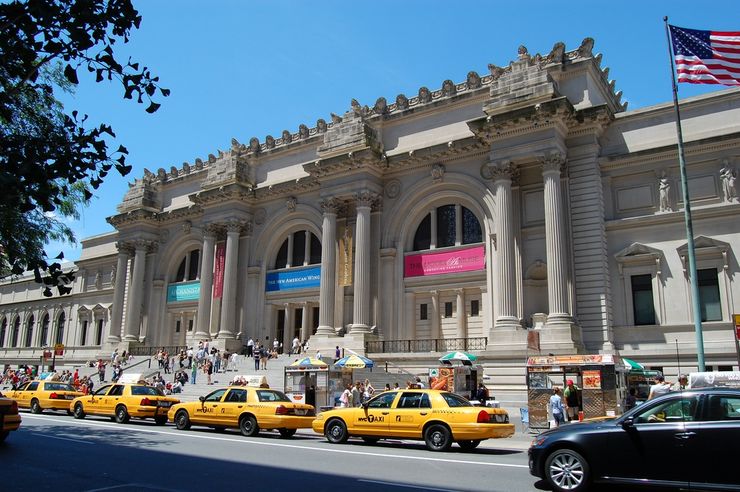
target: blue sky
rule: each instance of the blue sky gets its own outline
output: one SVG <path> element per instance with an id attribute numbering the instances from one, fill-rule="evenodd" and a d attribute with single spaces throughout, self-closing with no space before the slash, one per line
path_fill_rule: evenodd
<path id="1" fill-rule="evenodd" d="M 133 0 L 144 20 L 127 45 L 119 45 L 118 58 L 129 56 L 150 68 L 172 92 L 155 115 L 146 114 L 145 107 L 122 99 L 119 87 L 107 83 L 97 84 L 83 73 L 76 95 L 64 99 L 66 107 L 88 114 L 92 123 L 103 122 L 113 125 L 119 143 L 127 147 L 133 170 L 126 178 L 111 172 L 80 220 L 71 224 L 79 239 L 114 230 L 104 219 L 114 214 L 131 180 L 143 175 L 143 169 L 171 168 L 229 147 L 232 136 L 246 144 L 251 137 L 279 136 L 285 128 L 294 133 L 301 123 L 313 128 L 317 119 L 348 110 L 352 98 L 371 106 L 380 95 L 392 102 L 399 93 L 414 96 L 422 85 L 436 91 L 446 78 L 461 83 L 471 69 L 485 76 L 489 62 L 503 67 L 516 58 L 517 48 L 523 43 L 531 53 L 547 54 L 558 40 L 565 42 L 567 51 L 576 49 L 585 37 L 595 38 L 594 52 L 603 54 L 602 66 L 610 66 L 610 75 L 632 109 L 670 101 L 672 96 L 663 16 L 668 14 L 671 24 L 698 29 L 740 30 L 738 2 L 714 0 L 709 8 L 702 8 L 694 1 L 518 1 L 471 1 L 467 2 L 396 0 L 346 1 Z M 79 258 L 80 246 L 50 244 L 46 251 L 54 257 L 61 250 L 70 261 Z M 724 87 L 680 84 L 680 98 L 718 90 Z"/>

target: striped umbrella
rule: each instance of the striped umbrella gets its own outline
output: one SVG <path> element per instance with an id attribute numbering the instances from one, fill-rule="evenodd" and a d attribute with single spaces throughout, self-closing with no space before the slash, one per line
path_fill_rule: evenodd
<path id="1" fill-rule="evenodd" d="M 317 366 L 321 367 L 329 365 L 328 364 L 319 359 L 312 357 L 304 357 L 293 362 L 288 366 L 293 367 L 304 367 Z"/>
<path id="2" fill-rule="evenodd" d="M 470 364 L 477 360 L 477 356 L 470 354 L 466 352 L 458 351 L 453 351 L 455 352 L 450 352 L 439 358 L 439 361 L 445 363 L 449 364 L 453 361 L 459 361 L 465 364 Z"/>
<path id="3" fill-rule="evenodd" d="M 335 362 L 335 366 L 341 367 L 352 368 L 370 368 L 374 367 L 374 362 L 368 358 L 364 357 L 354 354 L 344 357 Z"/>

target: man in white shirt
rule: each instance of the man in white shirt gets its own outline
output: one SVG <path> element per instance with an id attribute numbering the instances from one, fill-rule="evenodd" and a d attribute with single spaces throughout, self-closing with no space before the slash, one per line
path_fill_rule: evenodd
<path id="1" fill-rule="evenodd" d="M 648 400 L 650 400 L 662 395 L 666 394 L 671 391 L 672 384 L 665 381 L 664 377 L 661 375 L 656 378 L 656 384 L 652 385 L 651 384 Z"/>
<path id="2" fill-rule="evenodd" d="M 297 336 L 292 340 L 292 345 L 291 354 L 298 354 L 300 351 L 300 341 L 298 337 Z"/>

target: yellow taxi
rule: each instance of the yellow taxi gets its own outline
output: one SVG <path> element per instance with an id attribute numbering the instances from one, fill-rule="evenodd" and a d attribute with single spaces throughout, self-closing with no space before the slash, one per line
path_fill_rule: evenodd
<path id="1" fill-rule="evenodd" d="M 126 423 L 132 418 L 153 418 L 157 425 L 164 425 L 167 421 L 167 412 L 171 406 L 180 403 L 179 399 L 166 396 L 158 388 L 142 384 L 110 384 L 102 387 L 90 395 L 75 398 L 68 406 L 76 419 L 84 419 L 88 414 L 92 415 L 107 416 L 119 423 Z"/>
<path id="2" fill-rule="evenodd" d="M 168 417 L 180 431 L 188 429 L 193 425 L 208 426 L 220 430 L 227 428 L 238 428 L 244 436 L 255 436 L 262 430 L 277 429 L 282 437 L 286 438 L 294 435 L 298 428 L 310 428 L 315 415 L 314 406 L 292 402 L 283 392 L 271 389 L 245 386 L 230 386 L 230 387 L 218 389 L 205 396 L 201 396 L 198 401 L 178 404 L 169 409 Z"/>
<path id="3" fill-rule="evenodd" d="M 0 442 L 4 441 L 8 436 L 11 431 L 14 431 L 19 429 L 21 422 L 21 418 L 18 411 L 18 405 L 16 401 L 12 399 L 3 397 L 2 393 L 0 393 Z"/>
<path id="4" fill-rule="evenodd" d="M 337 408 L 319 413 L 312 425 L 313 431 L 325 435 L 330 443 L 345 443 L 350 436 L 362 437 L 367 442 L 376 442 L 380 439 L 389 438 L 424 440 L 428 449 L 435 451 L 446 451 L 454 441 L 465 450 L 471 450 L 478 446 L 482 440 L 490 438 L 504 438 L 512 436 L 516 430 L 509 420 L 508 413 L 503 409 L 473 406 L 467 399 L 451 392 L 427 389 L 410 389 L 383 392 L 364 403 L 362 407 Z"/>
<path id="5" fill-rule="evenodd" d="M 38 381 L 34 380 L 26 383 L 21 386 L 16 390 L 11 391 L 6 395 L 15 400 L 20 408 L 29 408 L 32 413 L 38 414 L 45 410 L 60 410 L 69 412 L 69 403 L 76 398 L 85 394 L 78 391 L 71 385 L 67 383 L 58 381 Z"/>

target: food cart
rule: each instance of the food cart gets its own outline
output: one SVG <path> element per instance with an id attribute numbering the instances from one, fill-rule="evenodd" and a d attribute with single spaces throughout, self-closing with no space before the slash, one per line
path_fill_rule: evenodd
<path id="1" fill-rule="evenodd" d="M 479 365 L 455 364 L 457 365 L 443 365 L 437 368 L 433 368 L 429 370 L 430 382 L 430 388 L 448 391 L 455 393 L 468 399 L 475 399 L 478 385 L 483 379 L 483 367 Z"/>
<path id="2" fill-rule="evenodd" d="M 350 384 L 352 375 L 351 369 L 345 370 L 337 369 L 318 359 L 306 357 L 293 362 L 284 368 L 284 393 L 295 403 L 305 403 L 312 400 L 307 394 L 313 386 L 315 392 L 314 397 L 314 406 L 318 409 L 329 407 L 334 407 L 346 384 Z"/>
<path id="3" fill-rule="evenodd" d="M 610 354 L 597 354 L 593 355 L 539 356 L 529 357 L 527 363 L 527 381 L 530 429 L 549 429 L 548 406 L 553 387 L 565 388 L 567 380 L 572 380 L 581 391 L 581 409 L 584 418 L 590 418 L 606 416 L 610 417 L 619 415 L 624 411 L 623 404 L 627 391 L 627 376 L 629 369 L 619 356 Z"/>

